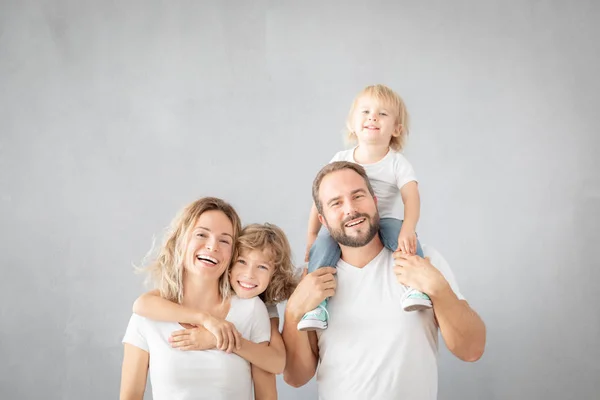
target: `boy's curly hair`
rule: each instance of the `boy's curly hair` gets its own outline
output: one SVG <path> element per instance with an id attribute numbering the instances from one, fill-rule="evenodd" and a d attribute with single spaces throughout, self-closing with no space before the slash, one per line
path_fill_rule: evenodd
<path id="1" fill-rule="evenodd" d="M 294 267 L 291 258 L 292 258 L 291 247 L 285 234 L 278 226 L 268 223 L 263 224 L 251 224 L 243 228 L 238 238 L 236 249 L 237 252 L 234 260 L 242 250 L 255 250 L 268 252 L 271 256 L 274 269 L 270 282 L 265 291 L 259 296 L 265 304 L 272 305 L 288 299 L 294 290 L 297 284 L 297 280 L 294 275 Z"/>

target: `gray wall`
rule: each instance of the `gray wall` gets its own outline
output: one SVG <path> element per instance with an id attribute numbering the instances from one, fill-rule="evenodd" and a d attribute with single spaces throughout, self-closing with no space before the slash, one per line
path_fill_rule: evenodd
<path id="1" fill-rule="evenodd" d="M 600 239 L 599 122 L 600 6 L 594 1 L 485 1 L 307 2 L 25 1 L 2 1 L 0 8 L 0 295 L 0 399 L 108 399 L 118 397 L 122 351 L 121 341 L 135 297 L 145 288 L 132 270 L 180 207 L 202 195 L 223 196 L 235 205 L 246 222 L 274 221 L 288 233 L 298 261 L 302 259 L 312 177 L 343 144 L 341 132 L 351 99 L 363 86 L 379 81 L 403 94 L 415 121 L 406 152 L 420 176 L 422 197 L 421 239 L 441 250 L 451 264 L 465 295 L 486 321 L 489 331 L 486 355 L 476 364 L 464 364 L 440 347 L 440 399 L 598 399 L 600 360 L 599 262 L 593 252 Z M 314 382 L 299 390 L 279 382 L 280 399 L 316 398 Z"/>

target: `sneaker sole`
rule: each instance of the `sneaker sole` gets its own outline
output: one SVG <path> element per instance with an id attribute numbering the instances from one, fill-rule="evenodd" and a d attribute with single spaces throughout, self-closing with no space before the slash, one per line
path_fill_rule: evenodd
<path id="1" fill-rule="evenodd" d="M 305 319 L 307 320 L 302 320 L 298 323 L 297 328 L 300 331 L 319 331 L 327 329 L 327 323 L 323 321 L 315 320 L 311 320 Z"/>
<path id="2" fill-rule="evenodd" d="M 402 306 L 404 310 L 405 311 L 410 312 L 414 311 L 418 311 L 432 308 L 432 302 L 424 299 L 412 299 L 408 298 L 403 301 Z"/>

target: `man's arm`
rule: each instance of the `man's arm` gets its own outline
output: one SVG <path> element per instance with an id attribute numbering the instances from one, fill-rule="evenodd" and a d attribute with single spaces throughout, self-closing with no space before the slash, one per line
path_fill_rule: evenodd
<path id="1" fill-rule="evenodd" d="M 325 299 L 335 294 L 336 282 L 334 277 L 335 269 L 330 267 L 323 267 L 307 275 L 305 270 L 302 278 L 292 295 L 288 300 L 286 307 L 284 319 L 283 335 L 286 351 L 286 365 L 284 371 L 284 381 L 294 387 L 300 387 L 307 383 L 315 374 L 319 358 L 317 338 L 315 332 L 308 332 L 298 331 L 297 324 L 305 313 L 313 309 Z"/>
<path id="2" fill-rule="evenodd" d="M 299 317 L 292 312 L 288 312 L 286 307 L 283 331 L 283 339 L 286 345 L 286 365 L 284 371 L 284 381 L 290 385 L 297 388 L 306 384 L 315 374 L 318 363 L 318 347 L 316 333 L 312 332 L 298 331 L 297 326 L 303 314 Z"/>
<path id="3" fill-rule="evenodd" d="M 480 359 L 484 352 L 486 339 L 486 329 L 484 323 L 475 311 L 471 309 L 467 302 L 458 298 L 441 272 L 433 266 L 428 258 L 407 255 L 398 252 L 394 253 L 395 265 L 394 271 L 399 282 L 429 295 L 433 304 L 433 309 L 444 341 L 449 350 L 459 359 L 472 362 Z"/>
<path id="4" fill-rule="evenodd" d="M 433 292 L 429 295 L 433 304 L 433 308 L 440 330 L 443 339 L 447 347 L 455 356 L 464 361 L 473 362 L 479 360 L 484 353 L 486 338 L 486 329 L 485 325 L 479 316 L 469 305 L 465 300 L 460 300 L 446 282 L 446 287 L 442 286 L 439 291 Z"/>

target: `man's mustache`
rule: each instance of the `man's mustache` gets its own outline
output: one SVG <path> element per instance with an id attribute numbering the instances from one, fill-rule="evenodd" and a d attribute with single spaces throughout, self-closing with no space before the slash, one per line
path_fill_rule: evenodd
<path id="1" fill-rule="evenodd" d="M 357 213 L 355 214 L 350 216 L 344 219 L 341 224 L 343 225 L 347 224 L 346 223 L 358 218 L 362 218 L 369 219 L 370 221 L 371 217 L 367 214 L 363 213 Z"/>

